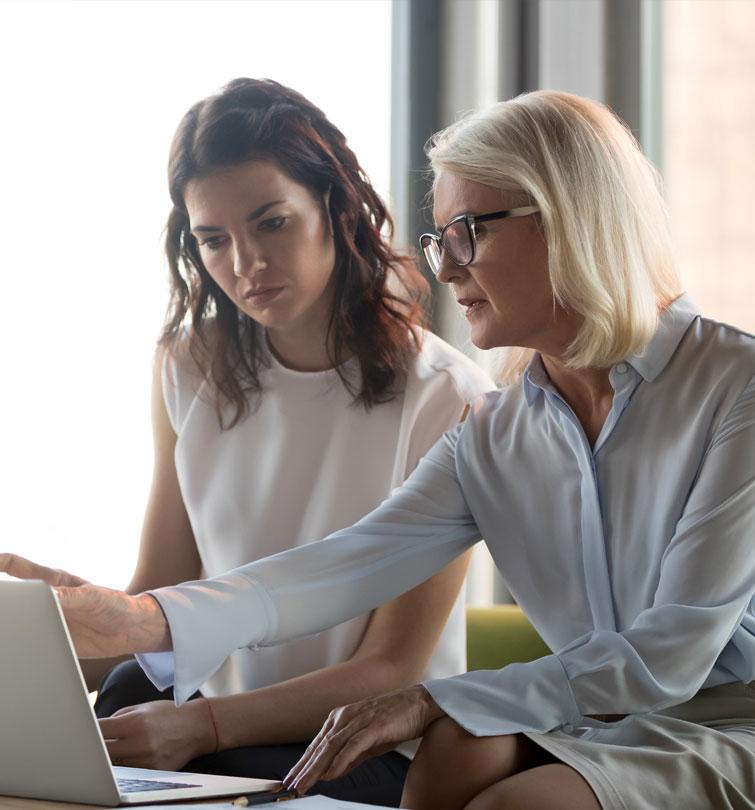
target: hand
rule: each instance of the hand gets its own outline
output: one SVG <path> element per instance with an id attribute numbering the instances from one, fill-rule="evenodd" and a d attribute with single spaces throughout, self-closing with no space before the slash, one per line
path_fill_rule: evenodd
<path id="1" fill-rule="evenodd" d="M 171 643 L 167 621 L 157 601 L 148 594 L 134 595 L 89 584 L 76 587 L 58 587 L 56 592 L 78 655 L 82 658 L 106 658 L 127 654 L 152 652 L 170 649 Z"/>
<path id="2" fill-rule="evenodd" d="M 15 554 L 0 553 L 0 571 L 20 579 L 39 579 L 54 587 L 65 616 L 78 656 L 82 658 L 101 658 L 141 652 L 151 652 L 170 649 L 170 636 L 167 622 L 156 600 L 148 595 L 132 596 L 123 592 L 94 585 L 79 577 L 60 570 L 40 565 Z"/>
<path id="3" fill-rule="evenodd" d="M 123 708 L 110 717 L 99 720 L 100 728 L 113 764 L 162 770 L 179 770 L 195 757 L 214 752 L 217 746 L 207 704 L 204 700 L 194 699 L 177 708 L 171 701 L 163 700 Z"/>
<path id="4" fill-rule="evenodd" d="M 296 790 L 300 794 L 304 794 L 321 779 L 330 780 L 340 777 L 369 758 L 388 752 L 401 742 L 422 736 L 429 724 L 445 715 L 422 685 L 416 686 L 332 710 L 320 731 L 297 763 L 283 781 L 284 788 Z"/>
<path id="5" fill-rule="evenodd" d="M 18 555 L 9 553 L 0 553 L 0 571 L 18 579 L 36 579 L 41 580 L 52 586 L 76 587 L 87 584 L 86 580 L 62 570 L 49 568 L 38 564 Z"/>

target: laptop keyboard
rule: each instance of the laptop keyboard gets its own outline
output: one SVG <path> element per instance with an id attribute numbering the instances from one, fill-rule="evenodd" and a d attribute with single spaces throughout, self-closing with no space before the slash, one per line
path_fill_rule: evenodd
<path id="1" fill-rule="evenodd" d="M 153 780 L 126 778 L 117 778 L 118 790 L 123 794 L 133 793 L 143 791 L 152 791 L 200 787 L 200 785 Z"/>

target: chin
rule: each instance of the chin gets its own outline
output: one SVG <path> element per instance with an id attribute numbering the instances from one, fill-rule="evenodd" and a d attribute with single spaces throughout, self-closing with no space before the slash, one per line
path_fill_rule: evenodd
<path id="1" fill-rule="evenodd" d="M 487 331 L 483 330 L 477 330 L 473 328 L 470 334 L 470 340 L 475 347 L 481 350 L 486 350 L 498 347 L 506 344 L 503 344 Z"/>
<path id="2" fill-rule="evenodd" d="M 280 310 L 271 306 L 260 308 L 247 306 L 240 308 L 248 317 L 266 329 L 278 329 L 286 326 L 290 319 L 289 313 Z"/>
<path id="3" fill-rule="evenodd" d="M 505 324 L 501 322 L 502 318 L 497 320 L 489 319 L 486 323 L 481 319 L 470 324 L 470 339 L 474 346 L 481 350 L 527 345 L 521 342 L 526 339 L 527 331 L 512 323 Z"/>

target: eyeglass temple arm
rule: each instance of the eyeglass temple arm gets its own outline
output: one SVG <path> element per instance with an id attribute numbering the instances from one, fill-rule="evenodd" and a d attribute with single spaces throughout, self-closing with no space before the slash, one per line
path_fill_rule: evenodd
<path id="1" fill-rule="evenodd" d="M 538 206 L 525 206 L 489 214 L 470 217 L 475 222 L 480 222 L 497 219 L 516 217 L 526 216 L 540 211 Z"/>

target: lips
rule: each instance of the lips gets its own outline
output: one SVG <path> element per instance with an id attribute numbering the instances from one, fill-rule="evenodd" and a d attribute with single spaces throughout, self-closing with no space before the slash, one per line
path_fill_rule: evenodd
<path id="1" fill-rule="evenodd" d="M 264 306 L 273 300 L 285 288 L 280 286 L 278 287 L 261 287 L 248 290 L 242 294 L 242 298 L 254 306 Z"/>
<path id="2" fill-rule="evenodd" d="M 458 298 L 458 304 L 466 308 L 465 316 L 469 317 L 474 314 L 487 305 L 488 302 L 484 299 L 468 298 Z"/>

